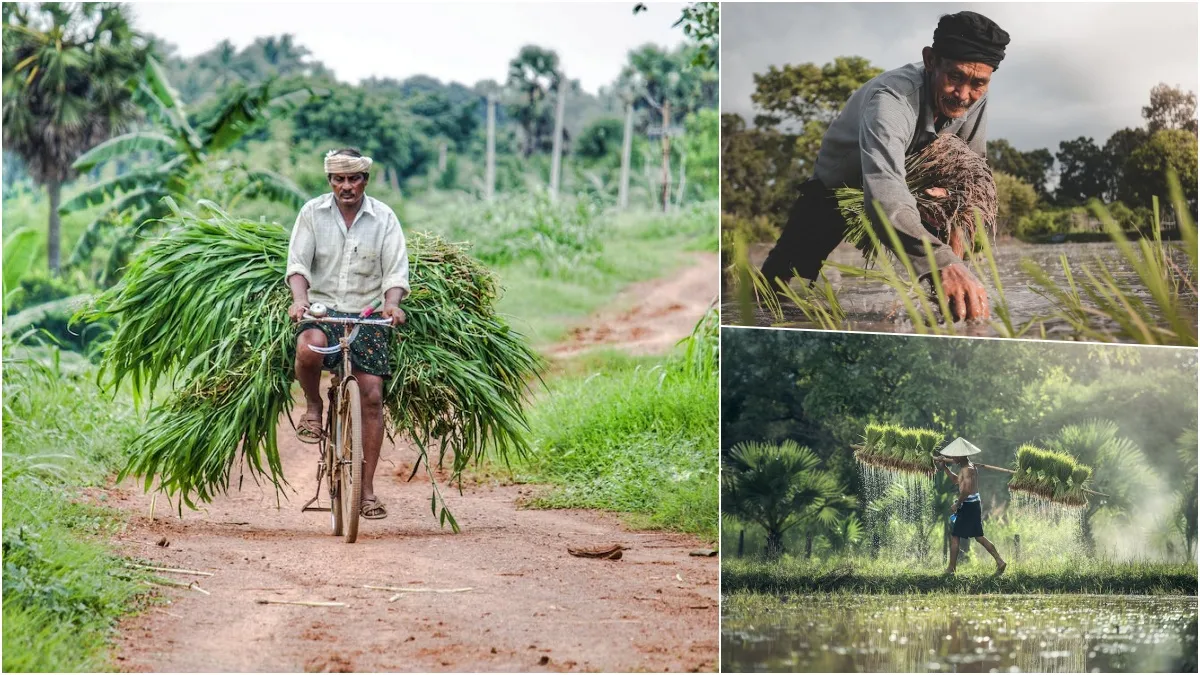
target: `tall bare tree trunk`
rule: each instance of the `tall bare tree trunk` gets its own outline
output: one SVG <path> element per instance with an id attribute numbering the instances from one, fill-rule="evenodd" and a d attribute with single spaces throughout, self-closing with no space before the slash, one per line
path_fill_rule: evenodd
<path id="1" fill-rule="evenodd" d="M 628 207 L 630 170 L 631 166 L 631 152 L 633 128 L 633 102 L 626 102 L 626 108 L 624 132 L 622 148 L 622 158 L 618 202 L 618 206 L 622 211 Z"/>
<path id="2" fill-rule="evenodd" d="M 487 101 L 487 136 L 485 182 L 485 200 L 490 201 L 494 200 L 495 182 L 495 133 L 496 103 L 494 94 L 488 94 Z"/>
<path id="3" fill-rule="evenodd" d="M 671 182 L 669 158 L 670 150 L 670 138 L 669 134 L 670 116 L 670 102 L 664 100 L 662 107 L 663 118 L 662 135 L 662 173 L 661 202 L 663 211 L 668 212 L 670 204 L 670 186 Z"/>
<path id="4" fill-rule="evenodd" d="M 46 183 L 49 199 L 49 216 L 47 242 L 49 272 L 54 276 L 58 276 L 60 269 L 60 239 L 61 221 L 59 213 L 59 209 L 61 198 L 61 182 L 57 177 L 53 177 Z"/>
<path id="5" fill-rule="evenodd" d="M 550 197 L 557 200 L 560 182 L 561 160 L 563 141 L 563 132 L 566 92 L 566 84 L 565 77 L 560 75 L 560 82 L 557 93 L 556 104 L 555 125 L 552 149 L 552 163 L 550 181 Z"/>
<path id="6" fill-rule="evenodd" d="M 675 208 L 677 212 L 681 209 L 684 198 L 686 183 L 686 148 L 681 146 L 681 161 L 679 171 L 679 181 L 676 193 Z"/>

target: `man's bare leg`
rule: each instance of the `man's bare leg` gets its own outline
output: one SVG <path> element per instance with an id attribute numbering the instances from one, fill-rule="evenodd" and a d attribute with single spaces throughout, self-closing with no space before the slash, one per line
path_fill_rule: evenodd
<path id="1" fill-rule="evenodd" d="M 948 575 L 953 575 L 956 571 L 957 560 L 959 552 L 959 538 L 955 536 L 951 536 L 949 565 L 945 573 Z"/>
<path id="2" fill-rule="evenodd" d="M 363 472 L 362 497 L 363 502 L 375 500 L 373 479 L 380 455 L 383 438 L 383 378 L 355 370 L 354 375 L 359 384 L 362 407 Z"/>
<path id="3" fill-rule="evenodd" d="M 997 573 L 998 575 L 1003 573 L 1007 565 L 1000 555 L 995 547 L 986 537 L 981 536 L 974 539 L 982 545 L 995 560 L 997 565 Z"/>
<path id="4" fill-rule="evenodd" d="M 322 412 L 323 404 L 320 394 L 320 381 L 324 356 L 309 349 L 308 345 L 324 348 L 327 344 L 326 336 L 319 330 L 305 330 L 298 336 L 295 363 L 295 375 L 301 386 L 306 399 L 306 417 L 316 421 L 315 428 L 319 430 L 322 426 Z"/>

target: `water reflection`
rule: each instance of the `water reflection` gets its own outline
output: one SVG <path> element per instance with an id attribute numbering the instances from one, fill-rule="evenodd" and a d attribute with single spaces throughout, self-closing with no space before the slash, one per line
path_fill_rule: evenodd
<path id="1" fill-rule="evenodd" d="M 1059 260 L 1059 255 L 1066 255 L 1074 269 L 1099 257 L 1119 281 L 1129 282 L 1132 288 L 1142 288 L 1135 273 L 1124 261 L 1112 243 L 1076 243 L 1053 245 L 1034 245 L 1011 241 L 996 245 L 994 252 L 998 270 L 1014 323 L 1019 326 L 1034 318 L 1045 319 L 1052 311 L 1051 303 L 1029 287 L 1031 279 L 1021 268 L 1021 259 L 1032 259 L 1061 284 L 1065 279 Z M 912 326 L 904 317 L 904 311 L 895 292 L 879 283 L 859 278 L 844 277 L 834 268 L 826 267 L 824 271 L 836 290 L 838 299 L 846 313 L 850 330 L 882 332 L 912 332 Z M 832 261 L 856 267 L 863 265 L 861 253 L 844 243 L 830 256 Z M 784 326 L 800 328 L 814 328 L 791 303 L 784 303 Z M 726 287 L 723 291 L 724 306 L 722 314 L 728 323 L 738 323 L 739 311 L 734 293 Z M 962 334 L 976 336 L 996 336 L 990 326 L 961 324 L 955 328 Z M 1046 320 L 1047 337 L 1069 338 L 1071 330 L 1065 323 Z M 770 243 L 750 246 L 749 257 L 751 264 L 759 267 L 771 248 Z M 756 308 L 754 324 L 767 326 L 778 322 L 765 311 Z M 984 283 L 994 304 L 998 296 L 989 278 Z M 1148 293 L 1136 294 L 1148 298 Z"/>
<path id="2" fill-rule="evenodd" d="M 798 671 L 820 672 L 1196 672 L 1197 601 L 1195 597 L 1101 596 L 1058 595 L 1036 596 L 846 596 L 798 597 L 725 603 L 722 620 L 722 672 Z"/>

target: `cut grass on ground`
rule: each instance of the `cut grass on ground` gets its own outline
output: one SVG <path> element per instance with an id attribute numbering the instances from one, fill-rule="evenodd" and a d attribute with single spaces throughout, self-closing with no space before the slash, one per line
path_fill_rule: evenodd
<path id="1" fill-rule="evenodd" d="M 988 558 L 960 567 L 955 577 L 944 576 L 940 570 L 917 569 L 915 565 L 874 561 L 811 562 L 788 560 L 773 563 L 744 560 L 724 560 L 722 564 L 722 588 L 724 593 L 742 592 L 772 594 L 849 593 L 890 594 L 921 593 L 992 593 L 1015 594 L 1048 593 L 1138 594 L 1176 594 L 1195 595 L 1197 591 L 1197 569 L 1195 565 L 1177 563 L 1080 561 L 1073 564 L 1010 563 L 1002 577 L 995 576 L 993 562 Z"/>

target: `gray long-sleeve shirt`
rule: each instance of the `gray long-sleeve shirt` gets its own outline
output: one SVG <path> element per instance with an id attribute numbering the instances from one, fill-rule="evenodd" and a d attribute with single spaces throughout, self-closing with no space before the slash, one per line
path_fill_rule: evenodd
<path id="1" fill-rule="evenodd" d="M 938 123 L 923 63 L 913 63 L 881 74 L 869 81 L 853 94 L 824 136 L 813 174 L 827 188 L 848 187 L 863 188 L 868 217 L 879 225 L 873 202 L 878 199 L 889 221 L 897 231 L 918 274 L 924 276 L 930 269 L 921 240 L 928 240 L 934 251 L 934 259 L 939 269 L 961 262 L 946 243 L 940 241 L 922 225 L 915 199 L 906 186 L 905 157 L 921 150 L 940 134 L 956 134 L 983 157 L 986 153 L 986 93 L 960 118 Z"/>

